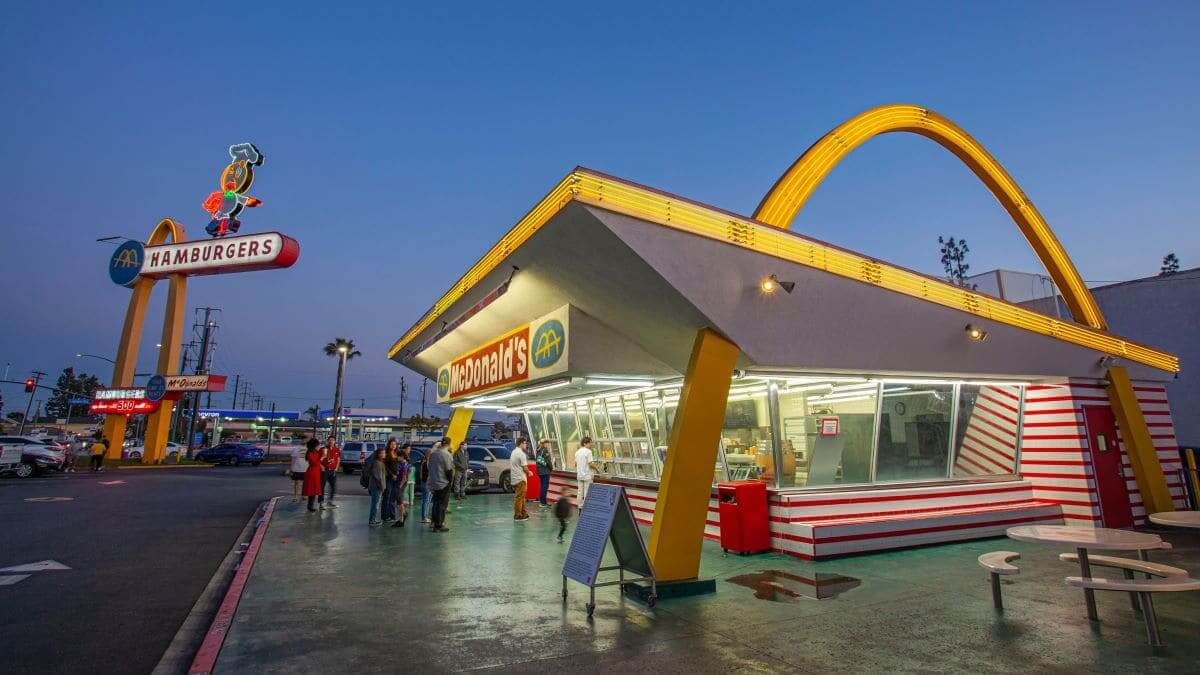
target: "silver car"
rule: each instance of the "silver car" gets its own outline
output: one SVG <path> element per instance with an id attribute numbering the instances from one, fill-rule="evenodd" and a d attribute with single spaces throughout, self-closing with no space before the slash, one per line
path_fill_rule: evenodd
<path id="1" fill-rule="evenodd" d="M 7 447 L 20 447 L 21 461 L 10 469 L 18 478 L 27 478 L 48 471 L 61 471 L 65 460 L 65 453 L 54 441 L 27 436 L 0 436 L 0 446 Z"/>

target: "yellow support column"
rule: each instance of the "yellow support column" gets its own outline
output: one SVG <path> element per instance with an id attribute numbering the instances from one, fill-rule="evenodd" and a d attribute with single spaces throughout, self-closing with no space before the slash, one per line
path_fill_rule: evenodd
<path id="1" fill-rule="evenodd" d="M 738 347 L 710 328 L 704 328 L 697 333 L 679 400 L 676 415 L 671 431 L 649 541 L 649 553 L 658 581 L 677 581 L 696 578 L 699 573 L 700 557 L 711 489 L 733 369 L 740 351 Z"/>
<path id="2" fill-rule="evenodd" d="M 167 302 L 164 316 L 159 355 L 156 373 L 165 376 L 177 375 L 179 355 L 183 333 L 186 304 L 186 290 L 187 278 L 183 275 L 175 275 L 170 279 Z M 165 449 L 169 434 L 174 406 L 178 402 L 165 399 L 160 403 L 160 408 L 148 417 L 144 441 L 142 464 L 159 464 L 165 459 Z"/>
<path id="3" fill-rule="evenodd" d="M 1124 367 L 1116 366 L 1109 368 L 1107 375 L 1109 383 L 1107 391 L 1136 480 L 1147 514 L 1175 510 L 1156 451 L 1130 379 Z"/>
<path id="4" fill-rule="evenodd" d="M 133 286 L 114 365 L 112 387 L 128 387 L 132 385 L 147 305 L 154 283 L 152 279 L 142 278 Z M 109 441 L 109 447 L 106 459 L 120 459 L 128 420 L 125 415 L 110 414 L 105 417 L 103 433 Z"/>
<path id="5" fill-rule="evenodd" d="M 466 439 L 469 430 L 469 426 L 473 416 L 473 409 L 465 407 L 458 407 L 453 409 L 451 417 L 448 424 L 447 435 L 451 442 L 450 450 L 452 453 L 459 443 Z"/>

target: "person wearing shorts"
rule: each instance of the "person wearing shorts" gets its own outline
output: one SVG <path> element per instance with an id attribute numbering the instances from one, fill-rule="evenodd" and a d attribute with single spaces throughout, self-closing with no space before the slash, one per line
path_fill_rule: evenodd
<path id="1" fill-rule="evenodd" d="M 305 448 L 302 446 L 294 450 L 291 457 L 290 473 L 293 480 L 293 502 L 297 502 L 301 501 L 301 491 L 305 473 L 308 467 L 308 463 L 305 456 Z"/>

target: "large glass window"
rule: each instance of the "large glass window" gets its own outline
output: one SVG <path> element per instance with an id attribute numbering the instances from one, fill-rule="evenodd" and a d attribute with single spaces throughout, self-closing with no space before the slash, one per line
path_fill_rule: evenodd
<path id="1" fill-rule="evenodd" d="M 823 380 L 819 378 L 798 378 L 781 386 L 779 398 L 779 416 L 782 437 L 780 487 L 795 487 L 866 483 L 871 480 L 871 462 L 875 431 L 878 385 L 863 378 L 840 378 Z"/>
<path id="2" fill-rule="evenodd" d="M 1008 385 L 976 385 L 962 384 L 960 388 L 954 443 L 954 459 L 950 475 L 956 477 L 966 477 L 982 475 L 1003 475 L 1015 473 L 1022 391 L 1021 387 Z"/>
<path id="3" fill-rule="evenodd" d="M 570 469 L 574 469 L 574 454 L 579 448 L 581 437 L 573 406 L 563 409 L 558 409 L 557 414 L 558 426 L 561 436 L 562 457 L 560 466 Z"/>
<path id="4" fill-rule="evenodd" d="M 769 407 L 766 381 L 759 381 L 745 384 L 738 382 L 731 388 L 726 407 L 722 435 L 729 480 L 759 479 L 773 483 L 775 479 L 775 472 Z"/>
<path id="5" fill-rule="evenodd" d="M 954 384 L 920 384 L 901 382 L 885 382 L 882 388 L 877 441 L 875 481 L 882 482 L 935 479 L 947 477 L 949 457 L 951 418 L 954 404 Z"/>

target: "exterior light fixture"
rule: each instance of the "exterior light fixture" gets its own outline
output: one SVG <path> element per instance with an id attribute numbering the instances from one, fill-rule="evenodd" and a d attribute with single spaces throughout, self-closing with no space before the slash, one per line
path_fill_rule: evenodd
<path id="1" fill-rule="evenodd" d="M 344 354 L 348 351 L 347 347 L 343 345 L 344 346 L 339 346 L 338 349 L 339 352 Z"/>
<path id="2" fill-rule="evenodd" d="M 968 324 L 965 328 L 966 335 L 972 342 L 981 342 L 985 341 L 988 335 L 988 332 L 972 324 Z"/>
<path id="3" fill-rule="evenodd" d="M 760 281 L 760 289 L 767 294 L 773 294 L 777 289 L 781 288 L 786 292 L 790 294 L 794 290 L 795 282 L 779 280 L 775 274 L 771 274 Z"/>
<path id="4" fill-rule="evenodd" d="M 1111 355 L 1103 355 L 1099 360 L 1099 367 L 1107 369 L 1117 364 L 1117 358 Z"/>

